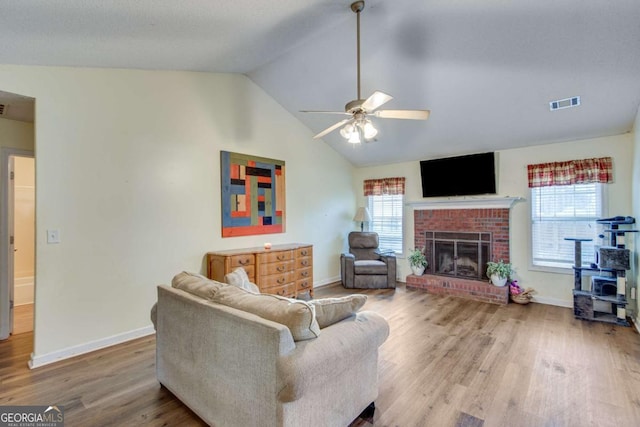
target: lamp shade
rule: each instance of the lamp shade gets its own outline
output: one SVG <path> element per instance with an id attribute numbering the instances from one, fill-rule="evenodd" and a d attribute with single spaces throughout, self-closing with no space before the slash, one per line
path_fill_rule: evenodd
<path id="1" fill-rule="evenodd" d="M 372 219 L 370 214 L 367 208 L 365 207 L 359 207 L 353 219 L 353 221 L 362 222 L 370 222 Z"/>

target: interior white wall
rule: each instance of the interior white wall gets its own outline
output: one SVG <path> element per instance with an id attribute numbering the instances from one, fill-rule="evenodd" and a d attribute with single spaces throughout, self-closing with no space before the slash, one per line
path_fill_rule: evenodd
<path id="1" fill-rule="evenodd" d="M 529 265 L 530 253 L 530 210 L 526 168 L 527 164 L 576 159 L 609 156 L 613 157 L 614 171 L 614 183 L 608 186 L 608 215 L 631 215 L 631 192 L 633 137 L 629 134 L 616 136 L 498 151 L 498 196 L 524 197 L 525 201 L 515 203 L 511 212 L 511 260 L 521 285 L 534 288 L 539 292 L 536 296 L 537 301 L 558 305 L 572 306 L 573 273 L 569 271 L 565 274 L 552 273 L 532 270 Z M 419 160 L 417 161 L 381 166 L 359 168 L 354 171 L 354 189 L 360 205 L 364 204 L 362 185 L 364 179 L 398 176 L 406 176 L 406 191 L 405 200 L 409 202 L 422 200 Z M 404 241 L 405 251 L 413 249 L 414 239 L 413 208 L 405 206 L 404 213 L 405 222 Z M 402 281 L 411 271 L 405 258 L 398 258 L 398 275 Z"/>
<path id="2" fill-rule="evenodd" d="M 310 131 L 243 75 L 228 74 L 18 66 L 0 66 L 0 90 L 36 97 L 36 195 L 37 205 L 35 357 L 50 354 L 150 326 L 149 311 L 156 298 L 156 284 L 167 283 L 181 270 L 203 271 L 206 251 L 261 245 L 266 241 L 273 243 L 302 242 L 314 244 L 314 283 L 326 283 L 339 277 L 339 255 L 352 222 L 354 199 L 351 165 L 326 144 L 313 140 Z M 226 150 L 279 159 L 286 161 L 287 221 L 285 233 L 222 239 L 220 228 L 220 150 Z M 47 229 L 59 229 L 61 244 L 46 244 Z"/>

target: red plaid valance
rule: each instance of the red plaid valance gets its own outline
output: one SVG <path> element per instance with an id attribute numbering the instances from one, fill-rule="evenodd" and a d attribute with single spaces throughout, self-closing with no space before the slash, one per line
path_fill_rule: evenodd
<path id="1" fill-rule="evenodd" d="M 591 183 L 613 183 L 612 162 L 612 157 L 604 157 L 602 158 L 597 158 L 538 164 L 527 166 L 528 174 L 528 188 L 560 185 L 567 185 Z"/>
<path id="2" fill-rule="evenodd" d="M 364 196 L 396 195 L 405 195 L 405 177 L 392 177 L 390 178 L 374 179 L 364 180 Z"/>

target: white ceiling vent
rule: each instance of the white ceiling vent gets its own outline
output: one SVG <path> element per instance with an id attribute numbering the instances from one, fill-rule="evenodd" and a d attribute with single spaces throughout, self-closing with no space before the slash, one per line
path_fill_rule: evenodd
<path id="1" fill-rule="evenodd" d="M 6 115 L 5 114 L 8 108 L 6 107 L 9 107 L 5 104 L 0 103 L 0 116 Z"/>
<path id="2" fill-rule="evenodd" d="M 554 111 L 556 110 L 569 108 L 579 106 L 580 104 L 580 96 L 575 97 L 552 101 L 549 103 L 550 107 L 550 111 Z"/>

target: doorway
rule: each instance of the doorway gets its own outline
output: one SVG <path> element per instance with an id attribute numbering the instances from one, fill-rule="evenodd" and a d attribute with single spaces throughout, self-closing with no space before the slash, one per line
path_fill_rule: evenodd
<path id="1" fill-rule="evenodd" d="M 0 340 L 9 338 L 12 332 L 35 331 L 35 302 L 34 291 L 36 282 L 35 265 L 35 182 L 33 169 L 35 144 L 35 98 L 0 90 Z M 14 320 L 19 329 L 14 331 Z M 16 167 L 18 182 L 16 186 Z M 18 235 L 13 232 L 17 227 Z"/>
<path id="2" fill-rule="evenodd" d="M 1 158 L 2 178 L 1 182 L 3 207 L 2 211 L 0 252 L 2 253 L 0 267 L 0 339 L 7 339 L 10 335 L 33 331 L 34 318 L 35 286 L 35 161 L 32 152 L 8 148 L 3 148 Z"/>
<path id="3" fill-rule="evenodd" d="M 35 248 L 35 159 L 32 157 L 12 156 L 14 177 L 13 182 L 13 216 L 13 234 L 14 238 L 13 261 L 14 271 L 13 286 L 14 305 L 13 316 L 13 329 L 12 334 L 16 334 L 33 331 L 34 308 Z"/>

